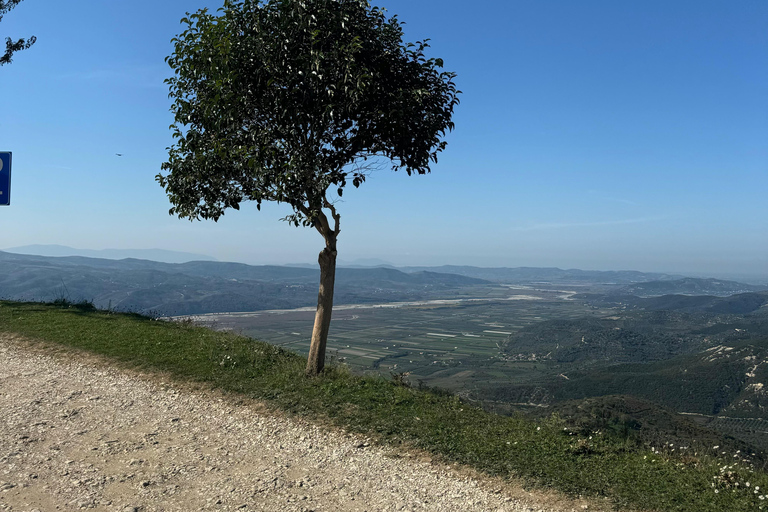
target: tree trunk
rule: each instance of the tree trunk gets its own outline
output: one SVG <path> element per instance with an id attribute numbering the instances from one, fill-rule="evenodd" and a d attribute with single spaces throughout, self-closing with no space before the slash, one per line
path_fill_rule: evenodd
<path id="1" fill-rule="evenodd" d="M 332 236 L 326 237 L 326 246 L 320 253 L 318 258 L 320 269 L 320 283 L 317 308 L 306 370 L 307 375 L 314 376 L 319 374 L 324 368 L 326 345 L 332 313 L 335 276 L 337 251 L 336 250 L 336 233 L 331 233 Z"/>

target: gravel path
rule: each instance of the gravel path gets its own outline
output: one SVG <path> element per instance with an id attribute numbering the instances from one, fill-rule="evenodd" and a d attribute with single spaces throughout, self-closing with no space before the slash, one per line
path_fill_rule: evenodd
<path id="1" fill-rule="evenodd" d="M 16 338 L 0 336 L 0 511 L 41 511 L 89 509 L 126 512 L 215 510 L 308 511 L 561 511 L 582 510 L 587 506 L 528 493 L 493 479 L 473 477 L 467 470 L 433 463 L 426 457 L 403 455 L 390 449 L 369 445 L 364 439 L 281 415 L 259 404 L 188 385 L 163 382 L 161 378 L 112 368 L 86 356 L 47 355 Z"/>

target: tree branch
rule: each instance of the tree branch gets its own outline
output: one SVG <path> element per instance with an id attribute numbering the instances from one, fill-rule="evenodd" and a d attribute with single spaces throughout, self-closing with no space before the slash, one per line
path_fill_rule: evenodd
<path id="1" fill-rule="evenodd" d="M 332 231 L 327 216 L 321 211 L 319 211 L 313 215 L 309 208 L 302 203 L 297 203 L 292 206 L 297 210 L 307 219 L 311 219 L 312 225 L 321 235 L 325 239 L 327 244 L 330 242 L 329 236 L 333 234 L 338 234 L 338 231 Z M 328 203 L 325 199 L 324 203 Z"/>
<path id="2" fill-rule="evenodd" d="M 324 207 L 328 208 L 331 212 L 331 214 L 334 220 L 334 227 L 333 232 L 336 237 L 340 232 L 340 214 L 338 214 L 333 203 L 330 202 L 324 194 L 323 199 L 324 203 Z"/>

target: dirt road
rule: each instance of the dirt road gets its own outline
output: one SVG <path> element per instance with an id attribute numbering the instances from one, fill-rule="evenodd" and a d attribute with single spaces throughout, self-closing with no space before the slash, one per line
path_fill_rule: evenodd
<path id="1" fill-rule="evenodd" d="M 172 384 L 157 377 L 109 367 L 94 357 L 45 354 L 19 339 L 0 335 L 0 511 L 96 510 L 126 512 L 218 510 L 305 511 L 561 511 L 582 510 L 585 505 L 527 492 L 458 468 L 433 463 L 426 458 L 376 446 L 332 428 L 317 426 L 268 410 L 265 406 L 185 384 Z"/>

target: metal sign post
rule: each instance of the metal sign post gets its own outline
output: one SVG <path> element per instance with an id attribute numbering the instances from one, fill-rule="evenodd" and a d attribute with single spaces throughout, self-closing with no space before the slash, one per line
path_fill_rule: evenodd
<path id="1" fill-rule="evenodd" d="M 0 152 L 0 206 L 6 206 L 10 205 L 10 194 L 11 172 L 11 162 L 12 152 Z"/>

